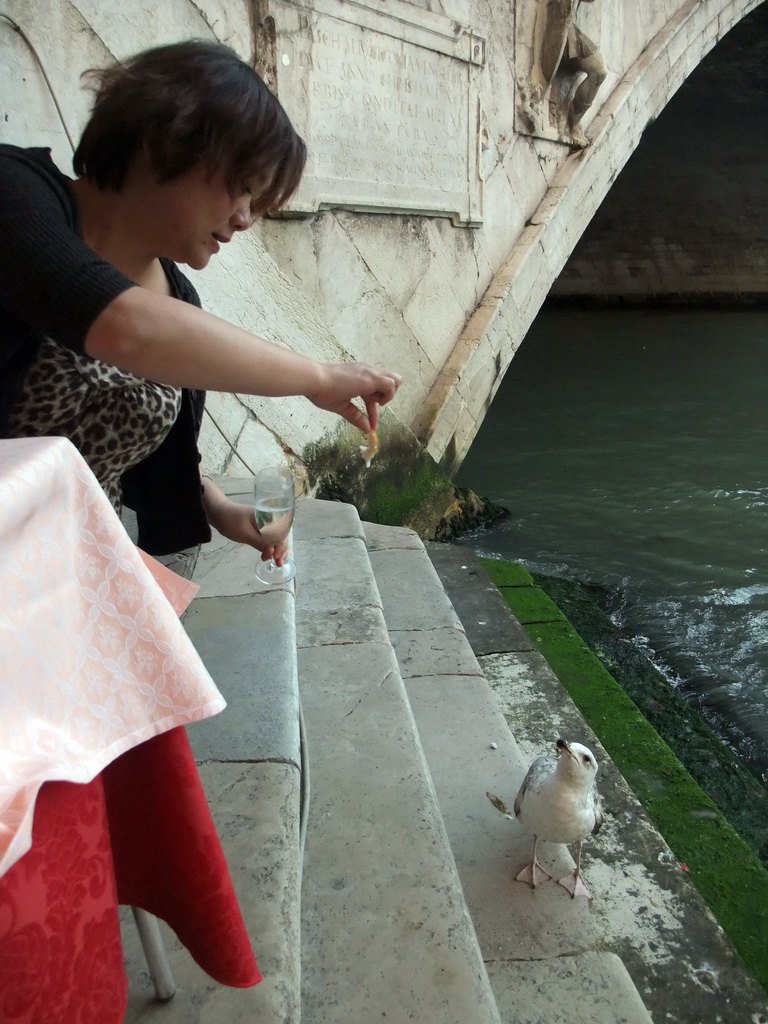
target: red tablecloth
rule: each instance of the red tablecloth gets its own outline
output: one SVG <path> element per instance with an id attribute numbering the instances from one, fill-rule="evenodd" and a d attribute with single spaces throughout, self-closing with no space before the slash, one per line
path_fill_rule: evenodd
<path id="1" fill-rule="evenodd" d="M 197 587 L 175 577 L 135 549 L 99 484 L 76 449 L 64 437 L 0 441 L 0 1024 L 121 1024 L 127 993 L 117 913 L 118 902 L 138 906 L 166 920 L 205 971 L 225 985 L 256 985 L 260 978 L 183 725 L 217 714 L 226 704 L 176 617 Z"/>
<path id="2" fill-rule="evenodd" d="M 39 792 L 34 816 L 32 848 L 0 879 L 0 1024 L 120 1024 L 125 1014 L 127 982 L 123 965 L 117 903 L 139 906 L 167 921 L 206 973 L 227 986 L 249 987 L 261 980 L 184 728 L 178 727 L 129 750 L 109 765 L 91 783 L 46 782 Z"/>

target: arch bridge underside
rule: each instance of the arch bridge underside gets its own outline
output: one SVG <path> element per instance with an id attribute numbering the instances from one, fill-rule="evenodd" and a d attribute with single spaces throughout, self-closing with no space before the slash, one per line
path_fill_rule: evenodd
<path id="1" fill-rule="evenodd" d="M 648 126 L 657 117 L 681 85 L 712 48 L 735 25 L 763 1 L 754 0 L 687 0 L 649 43 L 601 105 L 587 132 L 589 145 L 572 153 L 563 163 L 547 191 L 463 329 L 452 352 L 435 381 L 412 428 L 417 437 L 450 476 L 462 463 L 517 349 L 571 253 Z"/>

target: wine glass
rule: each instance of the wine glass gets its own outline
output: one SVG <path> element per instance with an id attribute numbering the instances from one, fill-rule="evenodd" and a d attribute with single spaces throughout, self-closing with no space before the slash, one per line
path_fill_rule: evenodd
<path id="1" fill-rule="evenodd" d="M 288 465 L 278 465 L 261 470 L 255 474 L 253 503 L 256 524 L 261 534 L 268 543 L 275 546 L 286 538 L 293 523 L 295 511 L 295 489 L 293 473 Z M 276 585 L 288 582 L 295 576 L 296 568 L 293 561 L 286 557 L 281 566 L 277 565 L 274 559 L 260 562 L 256 570 L 256 578 L 264 584 Z"/>

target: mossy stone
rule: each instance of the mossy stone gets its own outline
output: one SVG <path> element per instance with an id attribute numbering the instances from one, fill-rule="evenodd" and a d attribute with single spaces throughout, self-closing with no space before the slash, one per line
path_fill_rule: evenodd
<path id="1" fill-rule="evenodd" d="M 355 505 L 362 520 L 390 526 L 405 526 L 415 530 L 424 540 L 448 540 L 473 527 L 490 522 L 506 514 L 505 510 L 468 490 L 456 487 L 408 429 L 385 411 L 378 428 L 379 450 L 367 468 L 360 449 L 365 446 L 365 436 L 350 426 L 341 426 L 336 433 L 306 446 L 302 456 L 315 496 L 322 499 L 342 501 Z"/>
<path id="2" fill-rule="evenodd" d="M 755 853 L 658 732 L 561 611 L 558 617 L 550 612 L 547 620 L 520 622 L 583 715 L 677 857 L 688 868 L 691 879 L 747 965 L 768 992 L 768 872 Z M 538 603 L 529 593 L 540 589 L 537 585 L 499 587 L 511 607 L 546 609 L 553 601 L 542 592 Z M 507 563 L 487 564 L 493 560 L 481 559 L 494 581 L 513 578 L 516 571 Z M 728 762 L 727 748 L 712 735 L 722 759 Z"/>
<path id="3" fill-rule="evenodd" d="M 501 560 L 479 557 L 478 559 L 494 583 L 499 587 L 505 586 L 512 587 L 532 587 L 534 583 L 532 575 L 522 566 L 518 564 Z"/>

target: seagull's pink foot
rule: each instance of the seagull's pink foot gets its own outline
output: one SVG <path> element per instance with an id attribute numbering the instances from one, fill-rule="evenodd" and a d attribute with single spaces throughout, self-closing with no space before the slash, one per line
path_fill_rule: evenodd
<path id="1" fill-rule="evenodd" d="M 542 883 L 552 878 L 552 875 L 545 870 L 535 858 L 522 869 L 516 877 L 516 880 L 525 882 L 533 888 Z"/>
<path id="2" fill-rule="evenodd" d="M 575 871 L 559 880 L 559 884 L 563 886 L 571 895 L 572 899 L 578 896 L 585 896 L 588 900 L 592 900 L 592 895 L 582 878 L 581 874 Z"/>

